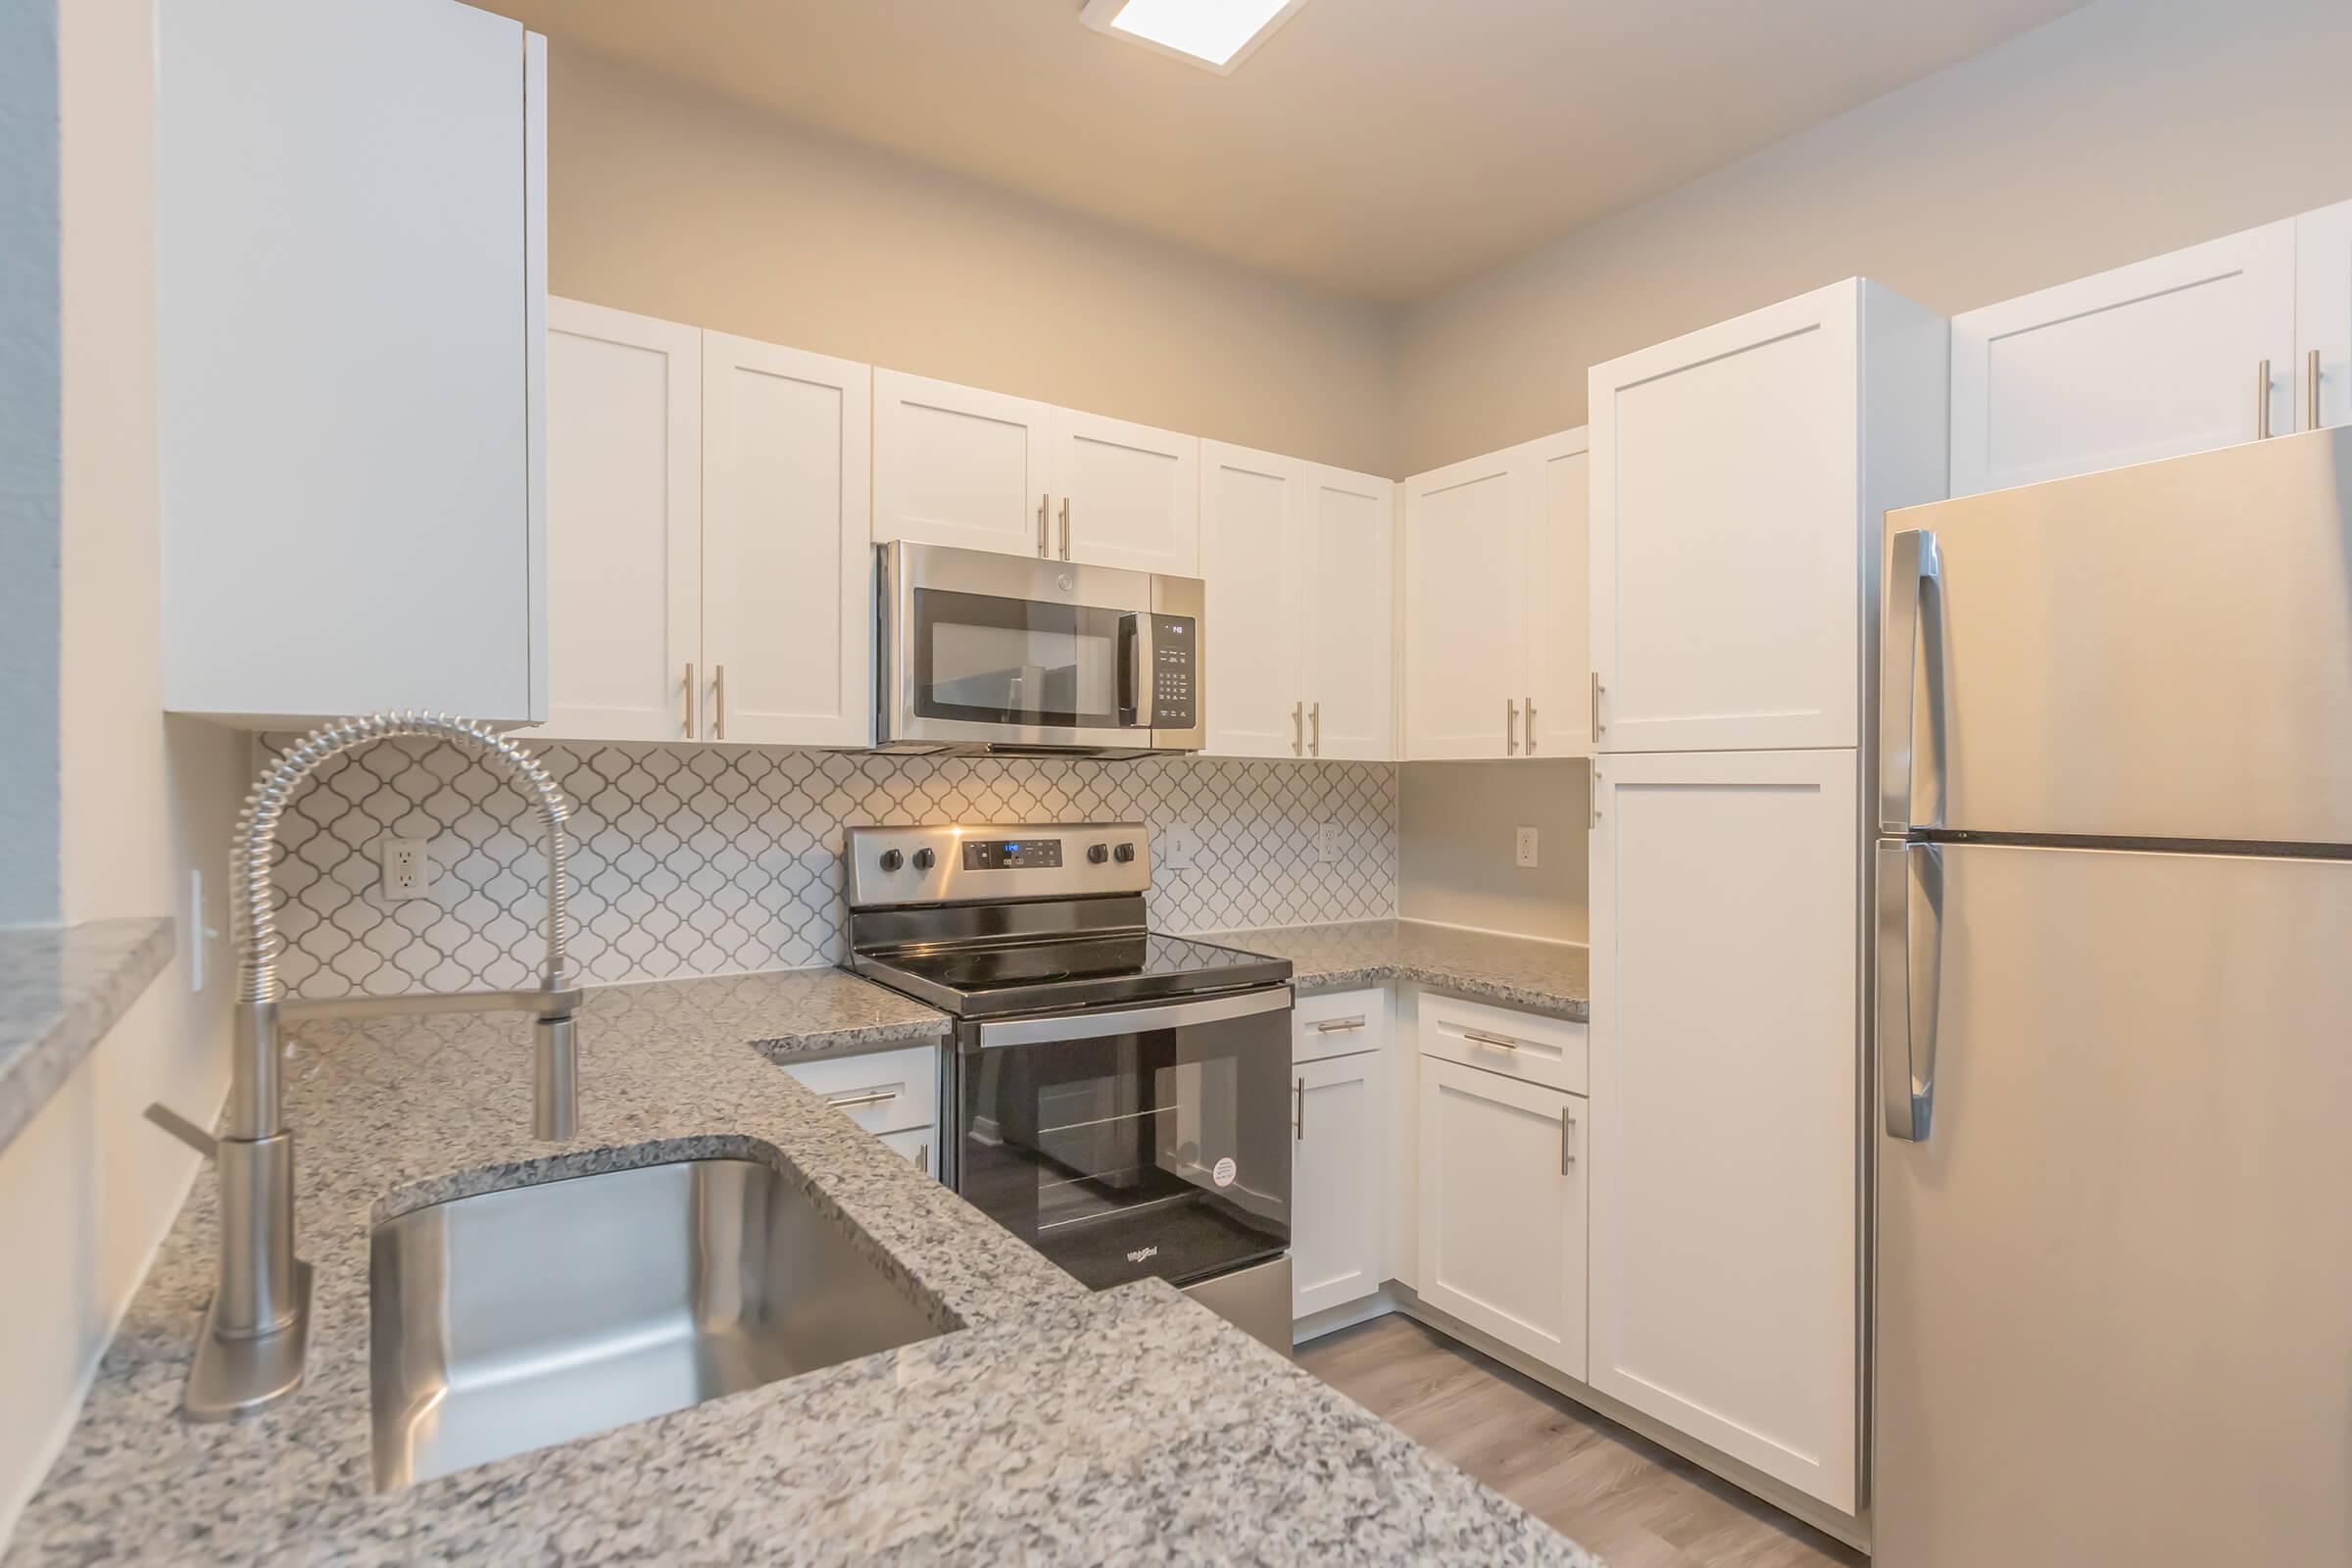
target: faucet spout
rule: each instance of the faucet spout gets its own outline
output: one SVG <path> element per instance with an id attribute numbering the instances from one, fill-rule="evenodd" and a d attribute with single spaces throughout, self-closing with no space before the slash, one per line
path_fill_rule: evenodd
<path id="1" fill-rule="evenodd" d="M 237 959 L 237 1004 L 225 1132 L 218 1142 L 220 1246 L 219 1278 L 182 1405 L 191 1420 L 220 1420 L 258 1408 L 291 1392 L 301 1381 L 307 1333 L 310 1269 L 294 1253 L 293 1137 L 284 1127 L 280 1020 L 292 1017 L 510 1007 L 534 1013 L 535 1137 L 567 1140 L 576 1130 L 577 1070 L 574 1016 L 579 997 L 566 963 L 566 802 L 532 754 L 479 723 L 445 713 L 398 710 L 333 721 L 301 738 L 267 768 L 241 810 L 231 843 L 230 933 Z M 549 866 L 546 962 L 538 990 L 312 1003 L 282 1000 L 271 863 L 279 825 L 290 798 L 325 761 L 372 743 L 399 736 L 450 741 L 507 768 L 528 792 L 546 836 Z"/>

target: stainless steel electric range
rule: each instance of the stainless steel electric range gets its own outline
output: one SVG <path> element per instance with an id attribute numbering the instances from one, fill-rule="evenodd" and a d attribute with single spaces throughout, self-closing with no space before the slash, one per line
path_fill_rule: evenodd
<path id="1" fill-rule="evenodd" d="M 1147 930 L 1144 895 L 1152 877 L 1148 835 L 1140 823 L 855 827 L 847 835 L 853 971 L 944 1010 L 956 1019 L 942 1095 L 956 1121 L 943 1142 L 942 1177 L 961 1196 L 1095 1289 L 1161 1276 L 1288 1354 L 1291 1317 L 1291 962 Z"/>

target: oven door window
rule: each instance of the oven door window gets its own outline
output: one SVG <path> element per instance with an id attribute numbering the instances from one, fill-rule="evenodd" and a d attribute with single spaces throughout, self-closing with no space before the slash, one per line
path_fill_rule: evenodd
<path id="1" fill-rule="evenodd" d="M 1057 728 L 1108 728 L 1136 722 L 1132 708 L 1121 712 L 1130 683 L 1125 666 L 1135 658 L 1133 616 L 1114 610 L 917 588 L 913 594 L 915 710 L 922 717 Z"/>
<path id="2" fill-rule="evenodd" d="M 1156 1275 L 1182 1284 L 1283 1252 L 1289 1244 L 1291 1134 L 1288 1112 L 1289 1011 L 1280 1009 L 1202 1025 L 975 1051 L 960 1057 L 958 1189 L 966 1199 L 1093 1289 Z"/>

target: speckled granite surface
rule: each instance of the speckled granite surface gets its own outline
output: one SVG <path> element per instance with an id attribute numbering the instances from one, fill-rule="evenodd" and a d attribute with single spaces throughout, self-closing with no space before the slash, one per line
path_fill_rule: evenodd
<path id="1" fill-rule="evenodd" d="M 166 965 L 173 950 L 173 924 L 169 918 L 123 918 L 69 926 L 0 929 L 0 1149 L 11 1143 Z"/>
<path id="2" fill-rule="evenodd" d="M 212 1184 L 201 1181 L 131 1306 L 69 1444 L 16 1531 L 8 1562 L 769 1562 L 1435 1561 L 1591 1564 L 1579 1548 L 1172 1290 L 1155 1282 L 1095 1296 L 824 1104 L 766 1058 L 936 1031 L 918 1007 L 830 969 L 594 991 L 581 1016 L 581 1138 L 561 1147 L 530 1143 L 528 1021 L 466 1015 L 305 1026 L 290 1064 L 288 1117 L 297 1134 L 301 1250 L 316 1267 L 311 1376 L 297 1396 L 244 1423 L 191 1427 L 175 1415 L 187 1358 L 210 1288 L 215 1220 Z M 368 1450 L 367 1245 L 370 1222 L 445 1197 L 705 1153 L 762 1159 L 804 1184 L 955 1333 L 388 1494 L 372 1491 Z"/>
<path id="3" fill-rule="evenodd" d="M 1501 1004 L 1577 1020 L 1590 1019 L 1590 952 L 1584 947 L 1488 934 L 1407 920 L 1383 920 L 1301 927 L 1205 933 L 1200 939 L 1291 959 L 1301 995 L 1404 980 Z"/>

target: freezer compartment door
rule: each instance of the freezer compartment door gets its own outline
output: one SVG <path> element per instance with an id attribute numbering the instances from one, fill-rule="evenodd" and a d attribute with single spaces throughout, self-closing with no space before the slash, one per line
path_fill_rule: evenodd
<path id="1" fill-rule="evenodd" d="M 1874 1532 L 1877 1568 L 2199 1563 L 2347 1564 L 2352 1546 L 2352 862 L 1945 844 L 1938 849 L 1940 921 L 1912 923 L 1913 941 L 1936 935 L 1934 1113 L 1918 1142 L 1879 1135 Z"/>
<path id="2" fill-rule="evenodd" d="M 1882 828 L 1897 835 L 1910 825 L 1988 832 L 2323 845 L 2352 842 L 2352 428 L 2318 432 L 1888 514 L 1878 735 Z"/>

